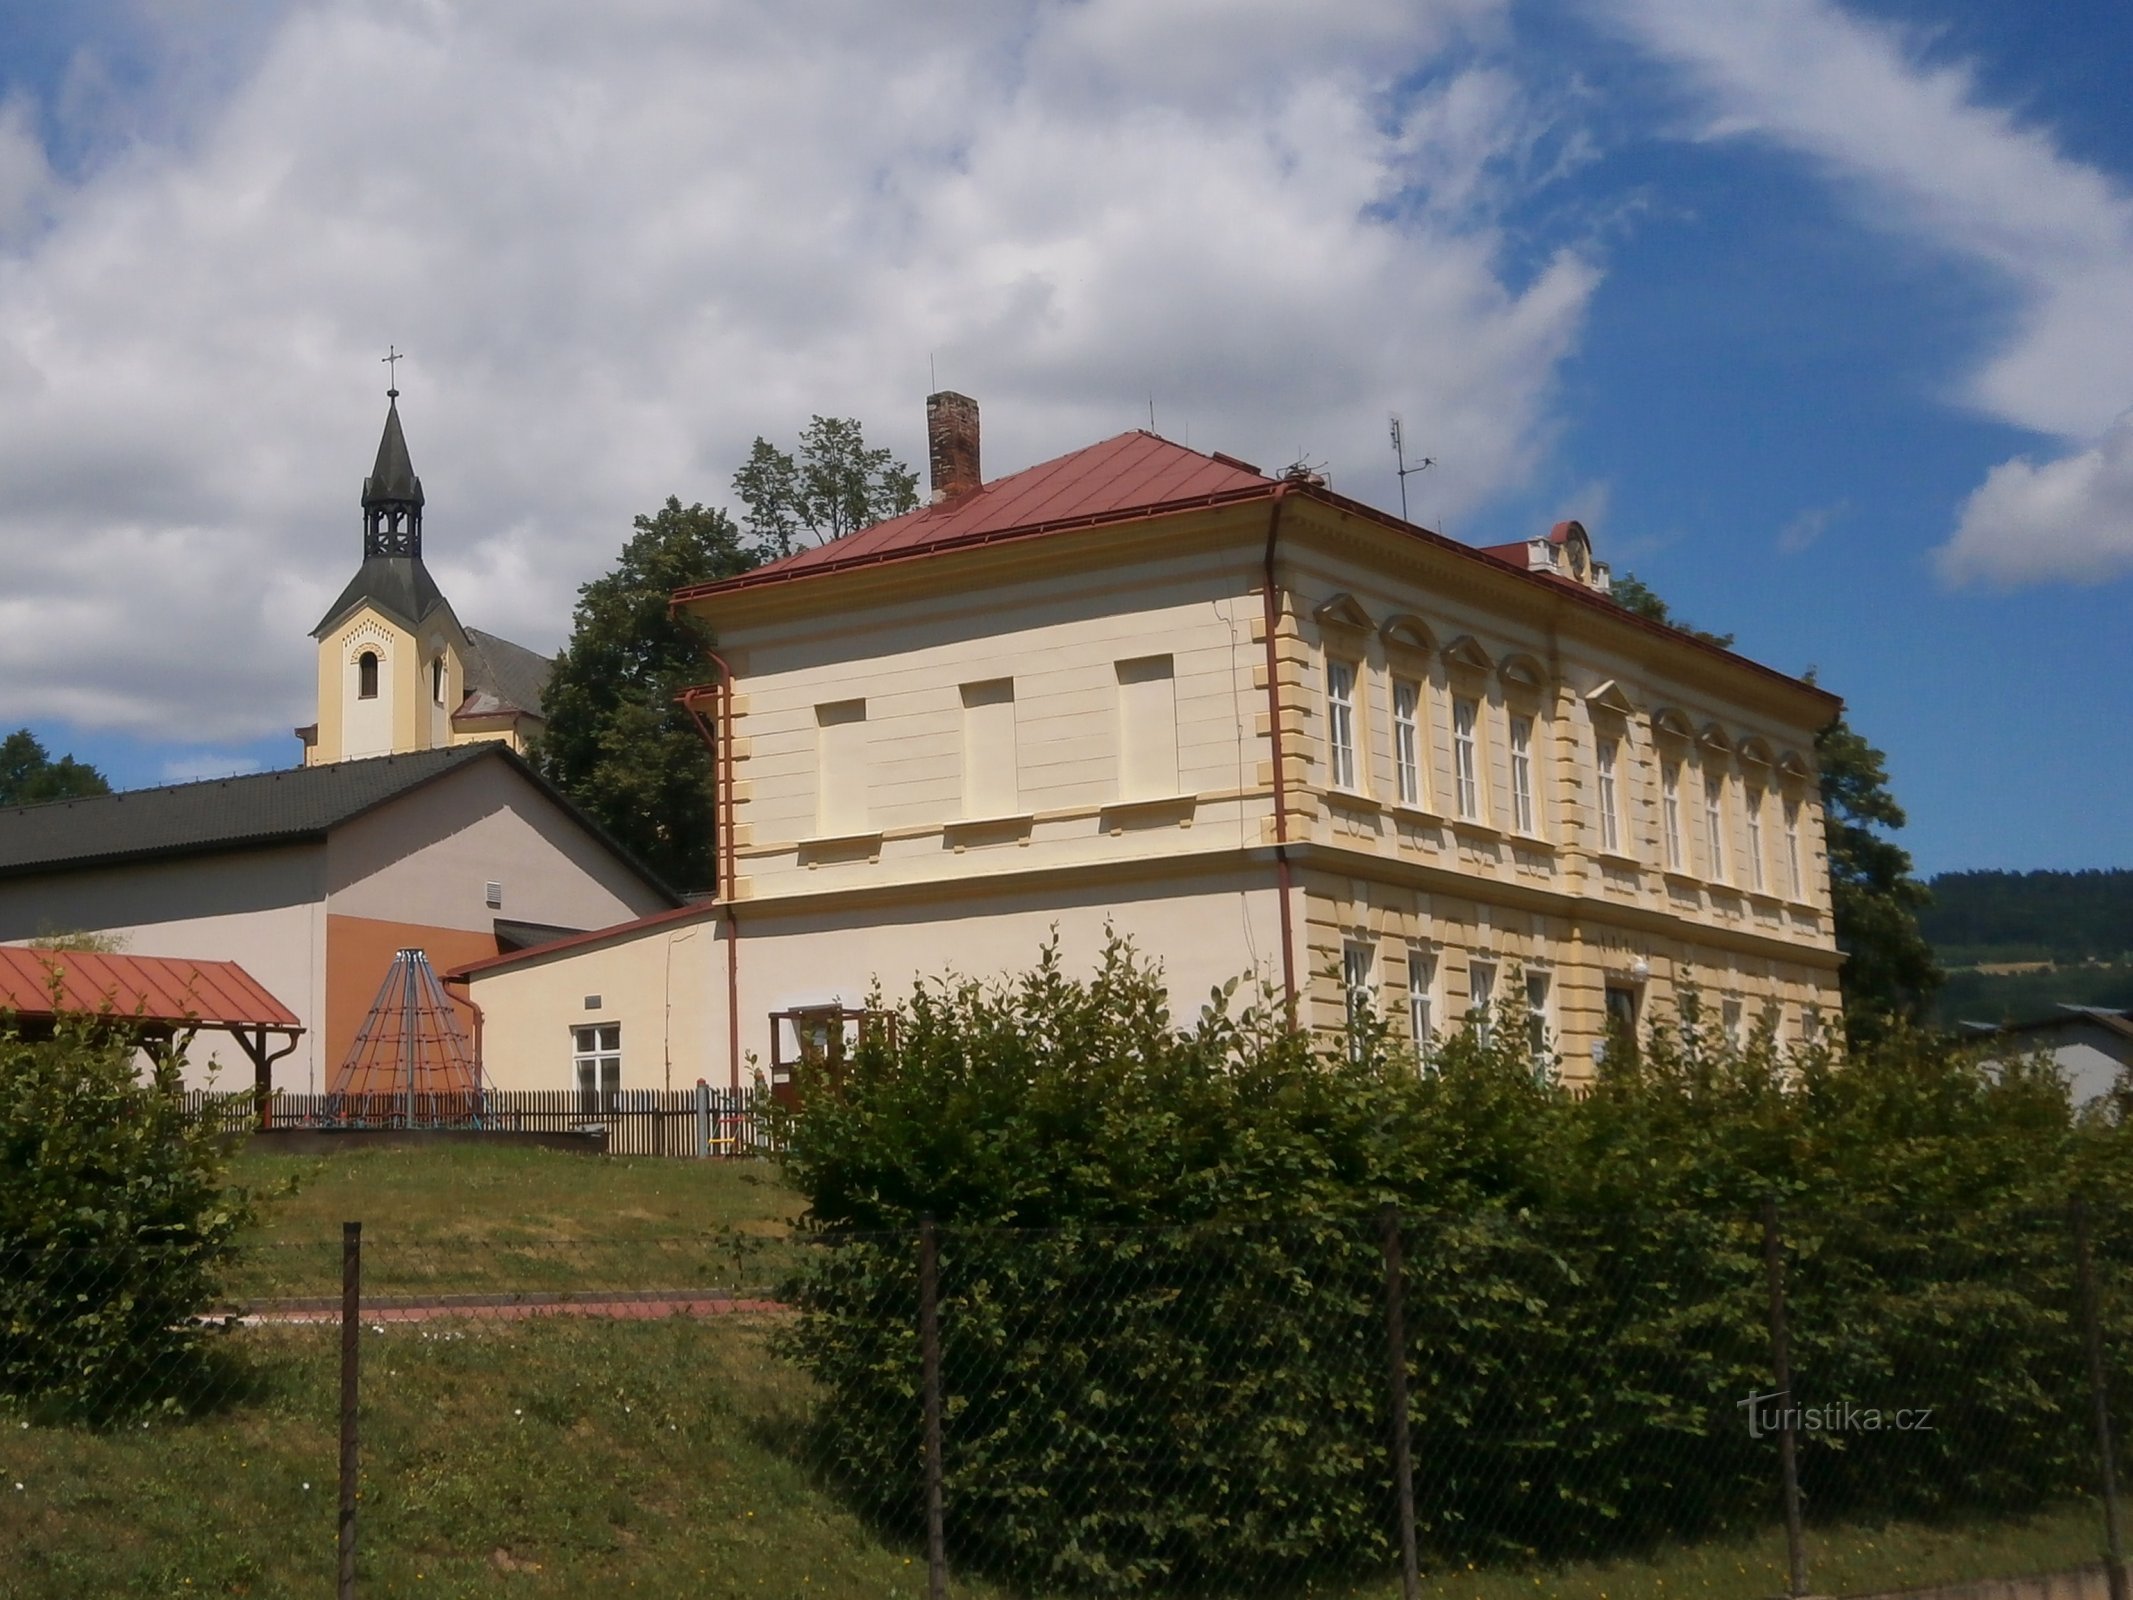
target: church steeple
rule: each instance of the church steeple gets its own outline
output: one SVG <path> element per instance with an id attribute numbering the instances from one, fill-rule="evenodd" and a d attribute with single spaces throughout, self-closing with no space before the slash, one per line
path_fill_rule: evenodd
<path id="1" fill-rule="evenodd" d="M 362 495 L 365 527 L 364 557 L 368 559 L 381 556 L 421 558 L 421 521 L 424 498 L 420 481 L 413 471 L 397 409 L 397 387 L 388 390 L 389 408 L 372 474 L 364 480 Z"/>

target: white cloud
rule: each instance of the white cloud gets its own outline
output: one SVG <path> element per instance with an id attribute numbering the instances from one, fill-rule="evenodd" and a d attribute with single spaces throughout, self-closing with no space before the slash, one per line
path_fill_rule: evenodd
<path id="1" fill-rule="evenodd" d="M 1152 390 L 1166 431 L 1272 464 L 1308 450 L 1350 493 L 1393 499 L 1383 415 L 1396 408 L 1433 456 L 1431 506 L 1458 515 L 1520 479 L 1546 441 L 1555 371 L 1578 337 L 1596 270 L 1568 253 L 1512 282 L 1489 173 L 1531 159 L 1537 114 L 1494 68 L 1461 64 L 1500 24 L 1501 0 L 1382 1 L 1318 12 L 1262 0 L 1256 28 L 1207 0 L 795 6 L 656 0 L 589 8 L 567 0 L 324 0 L 274 16 L 254 3 L 242 69 L 65 179 L 23 162 L 0 120 L 0 186 L 37 194 L 46 225 L 0 242 L 0 532 L 11 579 L 0 605 L 0 695 L 12 713 L 228 744 L 309 720 L 309 628 L 358 556 L 357 490 L 378 436 L 385 344 L 404 348 L 402 417 L 428 494 L 426 553 L 464 619 L 547 650 L 562 642 L 576 586 L 608 566 L 634 515 L 672 494 L 719 503 L 754 434 L 790 439 L 813 411 L 861 416 L 873 438 L 920 462 L 927 373 L 981 398 L 993 475 L 1141 423 Z"/>
<path id="2" fill-rule="evenodd" d="M 1776 546 L 1781 553 L 1789 555 L 1802 553 L 1819 541 L 1831 525 L 1848 514 L 1850 507 L 1849 499 L 1841 499 L 1833 503 L 1804 509 L 1788 520 L 1777 535 Z"/>
<path id="3" fill-rule="evenodd" d="M 1997 466 L 1963 506 L 1954 538 L 1936 554 L 1943 574 L 1949 581 L 2010 586 L 2044 578 L 2089 585 L 2133 574 L 2133 412 L 2129 412 L 2090 446 L 2041 464 L 2023 456 Z"/>
<path id="4" fill-rule="evenodd" d="M 226 753 L 206 752 L 165 761 L 161 767 L 162 782 L 176 784 L 241 775 L 260 770 L 260 762 L 253 758 Z"/>
<path id="5" fill-rule="evenodd" d="M 2019 306 L 2011 330 L 1977 362 L 1966 383 L 1965 400 L 1990 416 L 2073 445 L 2093 439 L 2133 400 L 2133 346 L 2122 335 L 2133 322 L 2133 196 L 2120 181 L 2063 153 L 2048 130 L 1984 102 L 1970 69 L 1925 61 L 1918 43 L 1891 27 L 1859 20 L 1830 0 L 1600 0 L 1606 13 L 1685 71 L 1709 108 L 1706 136 L 1760 138 L 1806 154 L 1855 191 L 1863 217 L 1947 253 L 1981 264 L 2012 288 Z M 1999 581 L 2047 580 L 2067 574 L 2055 546 L 2009 548 L 1981 563 L 1974 542 L 1992 536 L 1967 515 L 1942 570 L 1957 579 L 1991 570 Z M 2133 528 L 2122 524 L 2104 540 L 2133 563 Z M 2017 460 L 1996 470 L 1980 495 L 2008 482 Z"/>

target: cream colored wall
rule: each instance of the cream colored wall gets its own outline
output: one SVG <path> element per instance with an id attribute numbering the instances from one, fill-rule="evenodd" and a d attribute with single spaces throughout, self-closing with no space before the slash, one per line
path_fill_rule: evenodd
<path id="1" fill-rule="evenodd" d="M 1092 973 L 1110 923 L 1164 962 L 1177 1018 L 1189 1023 L 1214 988 L 1240 975 L 1279 979 L 1278 909 L 1271 873 L 1263 867 L 1183 864 L 1159 876 L 1023 886 L 970 884 L 954 891 L 852 906 L 754 905 L 743 912 L 739 957 L 741 1076 L 770 1066 L 772 1013 L 827 1003 L 862 1005 L 876 979 L 891 999 L 908 991 L 914 979 L 950 972 L 987 979 L 1028 971 L 1055 931 L 1068 972 Z M 503 1089 L 568 1087 L 570 1027 L 597 1020 L 621 1023 L 624 1088 L 690 1087 L 700 1077 L 721 1088 L 731 1081 L 724 924 L 692 920 L 618 934 L 614 939 L 476 975 L 469 989 L 484 1012 L 484 1053 L 493 1084 Z"/>
<path id="2" fill-rule="evenodd" d="M 957 582 L 954 594 L 879 599 L 843 613 L 834 629 L 722 622 L 720 651 L 743 675 L 737 706 L 737 852 L 745 897 L 759 898 L 1190 854 L 1256 843 L 1267 807 L 1239 736 L 1260 706 L 1250 625 L 1258 606 L 1246 540 L 1165 539 L 1162 554 L 1123 573 L 1109 561 L 1075 570 L 1036 569 L 1026 560 L 987 564 Z M 1119 661 L 1172 656 L 1180 795 L 1122 804 L 1118 763 Z M 964 685 L 1012 679 L 1018 763 L 1016 808 L 1006 816 L 979 820 L 964 816 Z M 818 820 L 818 706 L 864 699 L 868 770 L 864 823 L 824 839 Z"/>
<path id="3" fill-rule="evenodd" d="M 667 903 L 502 759 L 484 759 L 425 785 L 333 832 L 326 851 L 328 910 L 337 915 L 486 931 L 497 917 L 593 930 L 664 908 Z M 503 887 L 501 907 L 486 904 L 486 884 L 493 880 Z"/>
<path id="4" fill-rule="evenodd" d="M 294 1052 L 274 1065 L 276 1085 L 300 1091 L 322 1086 L 317 1055 L 325 992 L 324 850 L 316 845 L 147 863 L 99 871 L 41 875 L 33 880 L 0 883 L 0 942 L 21 943 L 53 931 L 89 931 L 116 936 L 127 954 L 236 961 L 300 1019 L 307 1031 Z M 223 1087 L 250 1087 L 251 1063 L 225 1035 L 201 1035 L 187 1082 L 204 1088 L 210 1054 L 219 1062 Z"/>
<path id="5" fill-rule="evenodd" d="M 448 746 L 454 741 L 449 715 L 465 697 L 465 635 L 447 605 L 424 622 L 419 638 L 367 604 L 319 641 L 316 715 L 319 739 L 307 754 L 307 765 Z M 380 654 L 379 694 L 369 701 L 360 698 L 357 662 L 366 647 Z M 430 661 L 440 653 L 447 661 L 444 703 L 439 706 L 430 688 Z"/>

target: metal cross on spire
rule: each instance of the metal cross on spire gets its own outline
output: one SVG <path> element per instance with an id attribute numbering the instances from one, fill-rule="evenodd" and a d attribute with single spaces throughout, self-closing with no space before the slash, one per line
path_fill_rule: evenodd
<path id="1" fill-rule="evenodd" d="M 389 366 L 389 379 L 388 398 L 397 399 L 398 391 L 396 385 L 397 378 L 396 369 L 396 362 L 406 357 L 397 351 L 395 346 L 389 344 L 389 353 L 387 357 L 381 358 L 381 362 Z"/>

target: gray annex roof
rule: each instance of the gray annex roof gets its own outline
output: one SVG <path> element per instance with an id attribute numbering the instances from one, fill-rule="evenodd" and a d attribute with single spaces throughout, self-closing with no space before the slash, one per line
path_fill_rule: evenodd
<path id="1" fill-rule="evenodd" d="M 504 744 L 486 740 L 448 748 L 202 781 L 0 810 L 0 878 L 88 868 L 140 860 L 316 841 L 343 824 L 455 771 L 485 760 L 503 760 L 647 882 L 678 903 L 672 891 Z"/>
<path id="2" fill-rule="evenodd" d="M 476 714 L 512 710 L 539 716 L 554 662 L 526 647 L 478 629 L 464 629 L 475 658 L 467 663 L 467 693 L 477 699 L 462 709 Z"/>
<path id="3" fill-rule="evenodd" d="M 322 636 L 366 600 L 413 632 L 417 630 L 430 613 L 447 602 L 419 556 L 379 556 L 368 557 L 312 631 L 313 638 Z"/>

